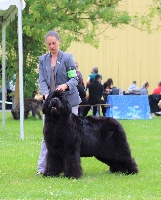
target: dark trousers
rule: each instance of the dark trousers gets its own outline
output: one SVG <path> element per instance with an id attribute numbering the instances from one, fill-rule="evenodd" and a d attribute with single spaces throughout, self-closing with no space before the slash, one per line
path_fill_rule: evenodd
<path id="1" fill-rule="evenodd" d="M 83 116 L 87 116 L 88 113 L 91 108 L 91 106 L 86 106 L 83 111 Z M 93 116 L 96 116 L 98 106 L 93 106 Z M 105 116 L 106 112 L 106 107 L 102 106 L 101 107 L 103 116 Z M 99 104 L 105 104 L 106 102 L 104 100 L 100 100 Z M 89 103 L 89 105 L 90 105 L 90 104 Z"/>
<path id="2" fill-rule="evenodd" d="M 78 107 L 78 116 L 83 116 L 84 108 L 86 107 Z M 80 99 L 83 101 L 79 104 L 82 105 L 87 105 L 88 104 L 88 100 L 85 98 Z M 88 113 L 88 112 L 87 111 L 87 113 Z"/>

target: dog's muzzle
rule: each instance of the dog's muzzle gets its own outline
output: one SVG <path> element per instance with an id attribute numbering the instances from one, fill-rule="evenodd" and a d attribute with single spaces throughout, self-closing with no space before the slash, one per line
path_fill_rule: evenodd
<path id="1" fill-rule="evenodd" d="M 56 97 L 52 99 L 51 100 L 49 104 L 49 108 L 51 109 L 51 112 L 59 110 L 60 106 L 60 100 Z"/>

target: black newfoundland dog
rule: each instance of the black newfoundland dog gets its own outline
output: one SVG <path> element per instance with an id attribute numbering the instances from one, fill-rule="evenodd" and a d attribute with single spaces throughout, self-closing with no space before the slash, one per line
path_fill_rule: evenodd
<path id="1" fill-rule="evenodd" d="M 108 117 L 79 117 L 73 114 L 71 106 L 66 98 L 64 92 L 56 91 L 51 93 L 45 101 L 43 107 L 43 112 L 45 115 L 44 132 L 44 136 L 46 144 L 48 150 L 47 159 L 47 165 L 45 175 L 48 176 L 57 176 L 61 173 L 64 173 L 64 176 L 74 178 L 79 178 L 82 174 L 82 170 L 81 166 L 80 157 L 91 157 L 93 156 L 110 167 L 110 172 L 114 173 L 119 172 L 127 174 L 134 174 L 138 172 L 137 163 L 136 165 L 135 159 L 131 157 L 131 153 L 124 129 L 118 121 L 112 118 Z"/>
<path id="2" fill-rule="evenodd" d="M 24 102 L 24 118 L 27 119 L 28 119 L 29 113 L 31 111 L 33 111 L 34 114 L 37 115 L 40 120 L 42 120 L 42 117 L 40 113 L 42 109 L 42 101 L 34 99 L 25 99 Z M 20 118 L 20 104 L 17 104 L 15 108 L 11 110 L 12 115 L 15 120 L 19 120 Z"/>

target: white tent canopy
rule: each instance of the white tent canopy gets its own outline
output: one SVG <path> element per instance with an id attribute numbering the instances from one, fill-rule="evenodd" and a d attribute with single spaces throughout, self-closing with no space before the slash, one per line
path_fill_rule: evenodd
<path id="1" fill-rule="evenodd" d="M 20 134 L 22 141 L 24 138 L 24 108 L 23 85 L 23 54 L 22 35 L 22 11 L 25 7 L 26 4 L 25 4 L 24 0 L 0 0 L 0 22 L 2 25 L 2 127 L 3 131 L 5 128 L 5 100 L 6 86 L 6 82 L 5 78 L 6 74 L 5 72 L 6 68 L 6 60 L 5 56 L 6 46 L 6 27 L 13 18 L 14 20 L 15 15 L 18 14 L 18 41 L 19 61 L 19 88 L 20 94 L 19 92 L 20 98 Z"/>

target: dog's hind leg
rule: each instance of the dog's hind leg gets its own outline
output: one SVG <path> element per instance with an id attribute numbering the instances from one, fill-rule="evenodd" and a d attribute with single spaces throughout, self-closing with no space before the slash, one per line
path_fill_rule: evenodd
<path id="1" fill-rule="evenodd" d="M 54 154 L 54 155 L 48 151 L 47 156 L 47 164 L 46 169 L 44 174 L 47 176 L 58 176 L 59 174 L 63 172 L 63 162 L 61 158 L 60 157 L 60 156 Z"/>
<path id="2" fill-rule="evenodd" d="M 42 117 L 39 111 L 38 113 L 35 114 L 37 114 L 39 119 L 42 120 Z"/>
<path id="3" fill-rule="evenodd" d="M 134 174 L 138 173 L 138 169 L 135 159 L 131 157 L 128 161 L 128 163 L 126 160 L 126 166 L 125 164 L 126 168 L 126 174 Z"/>
<path id="4" fill-rule="evenodd" d="M 128 159 L 130 158 L 128 158 L 124 160 L 118 160 L 114 159 L 116 160 L 110 159 L 112 160 L 108 159 L 99 157 L 96 157 L 97 159 L 106 164 L 110 167 L 109 169 L 111 173 L 119 173 L 119 172 L 127 174 L 133 174 L 138 173 L 138 170 L 137 165 L 134 159 L 132 158 Z"/>
<path id="5" fill-rule="evenodd" d="M 120 172 L 125 173 L 126 172 L 125 168 L 123 171 L 123 167 L 119 161 L 118 163 L 115 159 L 115 161 L 110 159 L 100 157 L 96 157 L 98 160 L 108 165 L 109 166 L 109 170 L 111 173 L 115 173 Z"/>
<path id="6" fill-rule="evenodd" d="M 111 163 L 110 168 L 110 172 L 115 173 L 115 172 L 119 172 L 124 173 L 128 175 L 129 174 L 134 174 L 138 173 L 138 169 L 135 161 L 131 160 L 131 161 L 129 160 L 128 162 L 128 160 L 124 162 L 115 162 Z"/>
<path id="7" fill-rule="evenodd" d="M 30 112 L 25 110 L 24 113 L 24 118 L 27 119 L 28 119 L 29 113 Z"/>
<path id="8" fill-rule="evenodd" d="M 40 110 L 38 109 L 34 109 L 34 113 L 37 115 L 40 120 L 42 120 L 42 115 L 41 117 Z"/>
<path id="9" fill-rule="evenodd" d="M 98 156 L 94 157 L 105 164 L 108 164 L 106 165 L 110 166 L 110 161 L 106 158 L 100 157 Z"/>
<path id="10" fill-rule="evenodd" d="M 98 160 L 108 165 L 109 167 L 109 171 L 112 173 L 123 172 L 123 173 L 125 172 L 121 169 L 123 168 L 120 168 L 120 163 L 115 161 L 110 160 L 110 159 L 98 157 L 96 157 Z"/>

